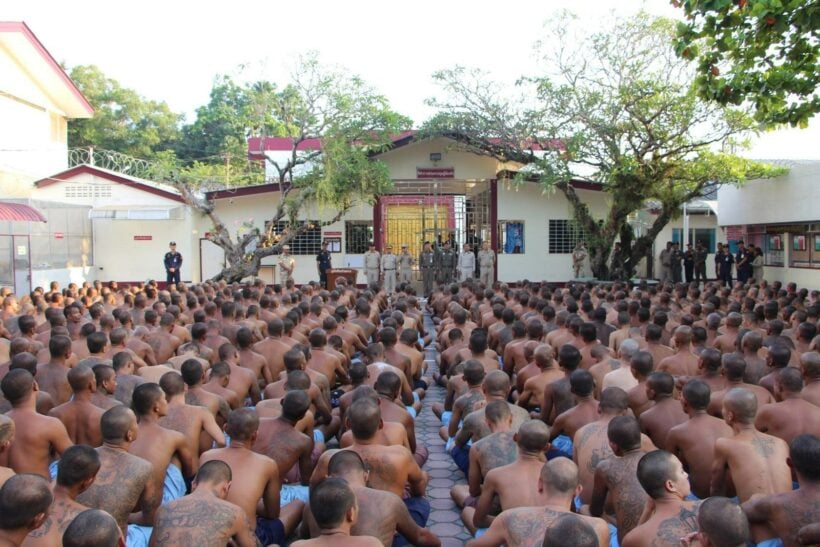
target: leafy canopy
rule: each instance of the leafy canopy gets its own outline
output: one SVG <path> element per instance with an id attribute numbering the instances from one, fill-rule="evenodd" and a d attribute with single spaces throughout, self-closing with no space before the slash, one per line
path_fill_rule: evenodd
<path id="1" fill-rule="evenodd" d="M 721 103 L 739 105 L 747 101 L 753 106 L 756 120 L 768 126 L 787 124 L 805 127 L 813 114 L 820 112 L 820 98 L 817 91 L 820 75 L 818 61 L 820 54 L 820 8 L 816 0 L 672 0 L 672 4 L 681 8 L 687 20 L 678 25 L 675 47 L 679 56 L 694 62 L 697 67 L 696 83 L 698 91 L 703 98 Z"/>

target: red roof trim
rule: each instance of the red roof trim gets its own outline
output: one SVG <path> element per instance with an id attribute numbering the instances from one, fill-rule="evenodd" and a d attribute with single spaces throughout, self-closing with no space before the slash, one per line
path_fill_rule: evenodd
<path id="1" fill-rule="evenodd" d="M 62 182 L 69 182 L 71 178 L 81 174 L 88 174 L 96 176 L 155 195 L 179 202 L 184 203 L 182 197 L 176 194 L 157 188 L 108 172 L 86 164 L 84 164 L 69 169 L 47 178 L 36 181 L 34 184 L 37 188 L 42 188 L 54 184 Z"/>
<path id="2" fill-rule="evenodd" d="M 27 38 L 41 56 L 52 68 L 71 91 L 74 96 L 80 101 L 84 109 L 90 114 L 94 114 L 94 109 L 79 89 L 36 36 L 26 24 L 25 22 L 0 22 L 0 32 L 20 32 Z"/>
<path id="3" fill-rule="evenodd" d="M 35 208 L 24 204 L 4 202 L 0 202 L 0 220 L 4 221 L 23 222 L 48 222 L 43 214 Z"/>

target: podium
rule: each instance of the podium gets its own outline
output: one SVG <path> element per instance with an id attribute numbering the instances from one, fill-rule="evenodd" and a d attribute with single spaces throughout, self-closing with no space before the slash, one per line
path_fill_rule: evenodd
<path id="1" fill-rule="evenodd" d="M 336 288 L 336 283 L 339 278 L 346 278 L 349 287 L 355 287 L 358 273 L 358 270 L 354 269 L 340 268 L 334 268 L 327 271 L 327 284 L 328 290 L 332 290 Z"/>

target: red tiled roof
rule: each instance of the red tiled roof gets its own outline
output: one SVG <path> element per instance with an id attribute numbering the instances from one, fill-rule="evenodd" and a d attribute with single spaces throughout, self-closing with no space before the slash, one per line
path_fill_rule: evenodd
<path id="1" fill-rule="evenodd" d="M 48 222 L 43 214 L 33 207 L 24 204 L 5 202 L 0 202 L 0 220 L 7 221 L 13 221 Z"/>

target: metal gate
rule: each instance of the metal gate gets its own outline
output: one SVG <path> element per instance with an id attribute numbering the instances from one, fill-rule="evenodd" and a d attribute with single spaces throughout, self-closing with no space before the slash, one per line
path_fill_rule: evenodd
<path id="1" fill-rule="evenodd" d="M 470 243 L 476 253 L 483 241 L 490 241 L 492 236 L 490 180 L 471 181 L 441 180 L 431 181 L 416 180 L 412 181 L 395 181 L 394 191 L 389 195 L 379 199 L 379 212 L 381 219 L 381 249 L 391 244 L 397 254 L 403 245 L 407 245 L 410 253 L 417 259 L 426 241 L 436 248 L 449 241 L 459 252 L 465 243 Z"/>

